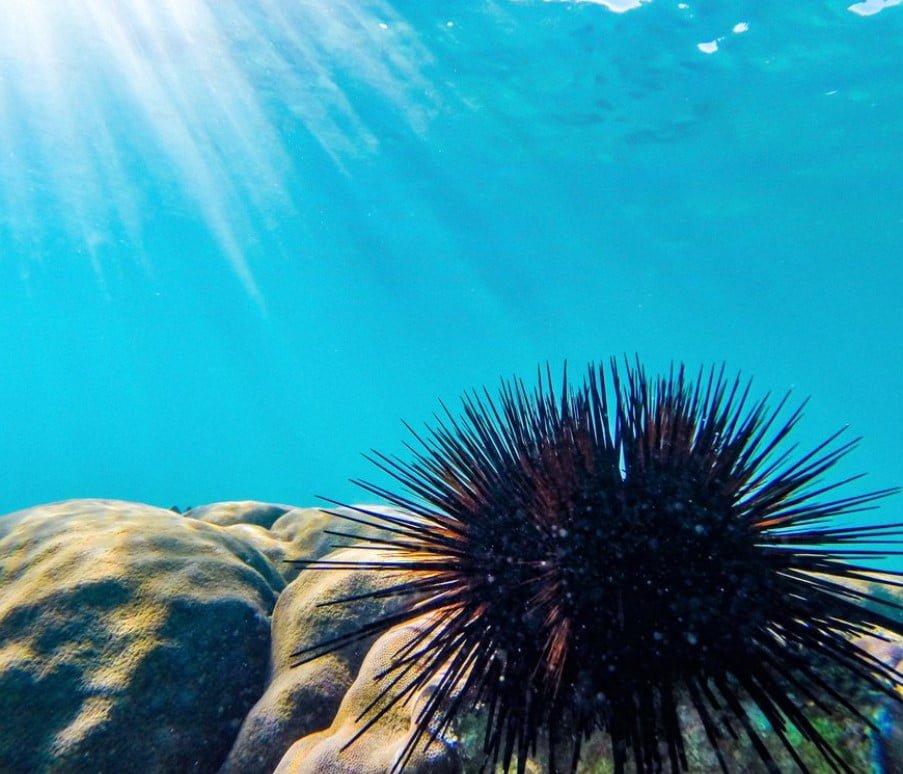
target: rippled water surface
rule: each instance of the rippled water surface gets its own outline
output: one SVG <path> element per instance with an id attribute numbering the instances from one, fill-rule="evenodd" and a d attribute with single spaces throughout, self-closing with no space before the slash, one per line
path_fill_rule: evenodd
<path id="1" fill-rule="evenodd" d="M 813 396 L 798 440 L 810 445 L 846 423 L 865 439 L 844 469 L 870 472 L 865 488 L 902 484 L 903 262 L 903 6 L 897 2 L 635 2 L 276 0 L 8 0 L 0 5 L 0 470 L 0 511 L 65 497 L 103 496 L 179 505 L 243 498 L 310 504 L 316 494 L 355 500 L 349 477 L 372 474 L 361 450 L 402 451 L 404 418 L 416 424 L 463 391 L 515 373 L 531 377 L 538 363 L 583 363 L 635 351 L 654 369 L 719 362 L 754 376 L 757 391 Z M 901 510 L 899 498 L 883 506 L 888 519 Z"/>

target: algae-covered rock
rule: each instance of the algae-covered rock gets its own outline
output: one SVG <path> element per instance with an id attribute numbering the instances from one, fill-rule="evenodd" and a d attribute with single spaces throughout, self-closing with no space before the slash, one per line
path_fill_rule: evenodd
<path id="1" fill-rule="evenodd" d="M 292 506 L 258 502 L 259 501 L 224 501 L 200 506 L 189 509 L 183 514 L 188 517 L 225 527 L 240 524 L 256 525 L 268 529 L 282 516 L 287 512 L 292 510 Z"/>
<path id="2" fill-rule="evenodd" d="M 389 698 L 404 690 L 414 673 L 401 677 L 397 671 L 386 672 L 395 654 L 405 647 L 420 630 L 421 621 L 393 628 L 378 639 L 367 653 L 356 678 L 345 695 L 333 721 L 329 728 L 298 740 L 289 750 L 276 768 L 275 774 L 383 774 L 392 770 L 415 733 L 415 718 L 428 694 L 428 690 L 421 691 L 413 700 L 397 701 L 389 706 Z M 417 742 L 406 761 L 404 771 L 408 774 L 457 774 L 462 768 L 455 741 L 440 737 L 430 743 L 427 735 Z M 392 690 L 385 696 L 379 696 L 388 683 Z M 365 732 L 360 733 L 373 718 L 378 718 Z"/>
<path id="3" fill-rule="evenodd" d="M 326 530 L 336 530 L 360 537 L 376 535 L 379 531 L 356 522 L 337 518 L 334 513 L 342 513 L 361 518 L 361 514 L 354 514 L 348 508 L 338 507 L 328 509 L 295 507 L 248 501 L 214 503 L 189 509 L 184 516 L 224 526 L 232 534 L 248 543 L 267 556 L 287 581 L 292 581 L 301 571 L 304 566 L 291 560 L 318 558 L 333 550 L 334 544 L 348 541 L 329 534 Z M 379 506 L 372 506 L 380 510 L 388 510 Z"/>
<path id="4" fill-rule="evenodd" d="M 245 714 L 262 692 L 266 675 L 270 633 L 269 615 L 285 582 L 267 557 L 223 528 L 149 506 L 106 500 L 81 500 L 36 507 L 0 518 L 0 771 L 95 772 L 215 771 L 225 758 Z"/>
<path id="5" fill-rule="evenodd" d="M 321 571 L 309 569 L 286 587 L 273 613 L 272 632 L 271 678 L 265 693 L 249 713 L 222 774 L 261 774 L 271 772 L 290 745 L 298 739 L 329 726 L 348 689 L 356 679 L 362 661 L 372 641 L 366 640 L 308 663 L 295 666 L 298 660 L 293 654 L 334 637 L 353 632 L 366 623 L 391 613 L 400 604 L 394 599 L 362 599 L 351 605 L 322 605 L 330 601 L 359 595 L 386 587 L 398 579 L 385 574 L 350 570 Z M 329 560 L 341 562 L 359 560 L 360 551 L 342 550 L 328 555 Z"/>

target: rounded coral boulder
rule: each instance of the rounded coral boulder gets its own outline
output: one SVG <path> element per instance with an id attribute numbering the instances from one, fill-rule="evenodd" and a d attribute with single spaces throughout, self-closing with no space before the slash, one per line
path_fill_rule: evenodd
<path id="1" fill-rule="evenodd" d="M 267 668 L 271 612 L 284 581 L 271 562 L 260 552 L 221 527 L 150 506 L 106 500 L 78 500 L 31 508 L 0 518 L 0 748 L 0 771 L 120 772 L 125 771 L 216 771 L 225 759 L 244 716 L 263 690 Z"/>

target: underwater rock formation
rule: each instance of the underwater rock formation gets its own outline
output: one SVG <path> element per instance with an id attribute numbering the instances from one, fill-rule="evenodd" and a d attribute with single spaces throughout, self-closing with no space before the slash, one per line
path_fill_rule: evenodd
<path id="1" fill-rule="evenodd" d="M 81 500 L 38 507 L 0 517 L 0 771 L 120 772 L 125 771 L 215 771 L 226 755 L 243 718 L 264 687 L 270 631 L 269 615 L 285 581 L 260 552 L 221 528 L 154 507 L 108 500 Z"/>
<path id="2" fill-rule="evenodd" d="M 321 605 L 329 601 L 373 592 L 401 576 L 353 569 L 320 572 L 284 559 L 324 556 L 336 540 L 325 528 L 366 535 L 362 526 L 339 521 L 319 510 L 250 502 L 203 505 L 182 515 L 169 510 L 108 499 L 59 502 L 0 517 L 0 771 L 81 772 L 221 772 L 225 774 L 387 772 L 410 738 L 423 695 L 399 705 L 343 750 L 371 716 L 358 720 L 362 710 L 381 693 L 380 673 L 419 624 L 415 622 L 297 667 L 293 654 L 391 615 L 400 602 L 391 596 L 363 599 L 353 605 Z M 854 770 L 903 771 L 899 706 L 878 698 L 864 707 L 881 728 L 881 734 L 848 725 L 843 718 L 825 718 L 824 732 L 841 747 Z M 485 727 L 479 717 L 469 717 L 426 750 L 415 746 L 405 772 L 477 770 Z M 707 749 L 704 729 L 688 727 L 690 771 L 702 774 L 718 766 Z M 610 751 L 604 739 L 587 743 L 580 772 L 610 772 Z M 754 753 L 739 742 L 723 749 L 733 771 L 754 771 Z M 866 648 L 885 663 L 900 664 L 903 642 L 875 639 Z M 329 562 L 344 562 L 361 552 L 347 549 L 331 553 Z M 543 772 L 545 758 L 528 761 L 527 772 Z M 794 771 L 792 760 L 780 759 L 781 770 Z"/>
<path id="3" fill-rule="evenodd" d="M 361 643 L 313 663 L 295 666 L 294 653 L 324 638 L 339 636 L 355 630 L 367 621 L 392 612 L 399 604 L 394 600 L 367 600 L 359 606 L 317 606 L 330 599 L 351 597 L 377 590 L 388 585 L 386 578 L 357 570 L 343 573 L 304 572 L 285 588 L 274 611 L 272 622 L 271 676 L 266 691 L 247 716 L 222 774 L 266 774 L 274 769 L 286 749 L 298 739 L 329 726 L 346 692 L 355 680 L 370 643 Z M 351 558 L 356 552 L 341 549 L 328 555 L 339 560 Z"/>
<path id="4" fill-rule="evenodd" d="M 332 723 L 329 728 L 301 739 L 292 746 L 277 767 L 275 774 L 381 774 L 390 771 L 407 749 L 412 735 L 417 732 L 416 718 L 427 692 L 417 701 L 389 705 L 382 697 L 386 683 L 393 682 L 392 690 L 403 690 L 406 680 L 395 683 L 395 672 L 386 674 L 395 653 L 404 648 L 420 631 L 421 626 L 415 623 L 393 629 L 380 637 L 368 651 L 357 676 L 345 695 Z M 404 770 L 410 774 L 458 774 L 462 768 L 455 741 L 440 737 L 432 745 L 420 743 L 410 751 Z M 379 719 L 370 726 L 368 720 L 372 711 Z"/>
<path id="5" fill-rule="evenodd" d="M 335 538 L 326 534 L 326 530 L 337 525 L 336 518 L 319 508 L 304 508 L 248 501 L 223 502 L 195 507 L 185 512 L 184 516 L 220 526 L 226 529 L 230 534 L 247 542 L 270 559 L 287 582 L 293 580 L 301 571 L 302 565 L 288 561 L 298 557 L 317 558 L 330 551 Z M 362 527 L 349 530 L 362 536 L 377 534 L 377 530 Z M 336 508 L 336 512 L 345 512 L 343 508 Z M 348 532 L 347 526 L 342 522 L 342 527 Z"/>
<path id="6" fill-rule="evenodd" d="M 335 518 L 315 508 L 294 508 L 255 502 L 221 503 L 194 508 L 182 515 L 171 510 L 113 500 L 73 500 L 27 509 L 0 518 L 0 771 L 180 771 L 271 772 L 294 741 L 329 726 L 366 653 L 368 642 L 314 665 L 292 669 L 292 652 L 314 641 L 359 627 L 369 615 L 384 615 L 396 602 L 376 602 L 354 610 L 316 607 L 329 597 L 372 591 L 385 581 L 363 572 L 300 574 L 303 566 L 283 561 L 286 556 L 320 557 L 336 539 L 324 533 Z"/>

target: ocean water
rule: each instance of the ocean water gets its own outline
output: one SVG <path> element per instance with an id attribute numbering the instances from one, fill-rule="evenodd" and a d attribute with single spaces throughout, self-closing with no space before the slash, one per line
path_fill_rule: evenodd
<path id="1" fill-rule="evenodd" d="M 586 362 L 637 353 L 653 372 L 681 360 L 692 368 L 720 362 L 755 379 L 753 393 L 812 397 L 796 439 L 806 448 L 846 424 L 864 440 L 839 473 L 868 472 L 858 491 L 903 484 L 903 305 L 903 4 L 889 0 L 826 2 L 543 2 L 539 0 L 42 0 L 3 0 L 0 14 L 0 512 L 67 497 L 111 497 L 180 507 L 233 498 L 315 505 L 317 495 L 360 501 L 350 478 L 380 479 L 361 451 L 404 452 L 404 419 L 417 426 L 464 391 L 516 374 L 531 379 L 539 363 L 582 370 Z M 886 500 L 881 518 L 898 518 L 903 498 Z"/>

